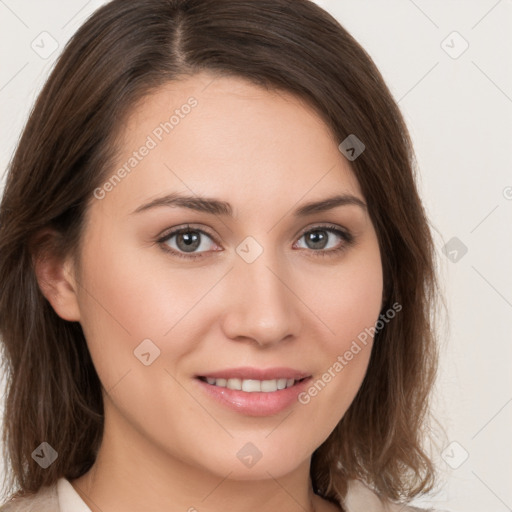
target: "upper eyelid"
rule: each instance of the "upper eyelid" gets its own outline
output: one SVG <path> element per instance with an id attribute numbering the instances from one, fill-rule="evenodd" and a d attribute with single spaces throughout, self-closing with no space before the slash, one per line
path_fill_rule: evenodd
<path id="1" fill-rule="evenodd" d="M 216 236 L 203 228 L 196 227 L 190 223 L 185 225 L 172 228 L 165 230 L 158 238 L 159 241 L 166 240 L 182 231 L 195 231 L 200 232 L 207 235 L 213 239 L 217 244 Z"/>

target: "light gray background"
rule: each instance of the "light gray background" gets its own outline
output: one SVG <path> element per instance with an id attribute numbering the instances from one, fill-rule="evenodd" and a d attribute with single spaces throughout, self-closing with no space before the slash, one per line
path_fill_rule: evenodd
<path id="1" fill-rule="evenodd" d="M 448 302 L 450 330 L 441 330 L 443 349 L 435 412 L 449 436 L 446 441 L 439 435 L 440 448 L 434 455 L 446 483 L 437 494 L 417 501 L 454 512 L 512 511 L 512 445 L 511 436 L 512 410 L 511 361 L 512 273 L 510 264 L 512 251 L 512 34 L 512 0 L 433 1 L 419 0 L 317 0 L 362 44 L 377 64 L 402 110 L 414 141 L 420 168 L 420 188 L 434 231 L 441 279 Z M 90 13 L 105 2 L 78 0 L 58 1 L 0 0 L 0 169 L 3 174 L 34 100 L 64 44 Z M 32 43 L 51 49 L 49 36 L 39 36 L 45 30 L 58 42 L 58 49 L 45 60 L 30 47 Z M 448 256 L 442 249 L 448 243 Z M 468 250 L 462 255 L 462 243 Z"/>

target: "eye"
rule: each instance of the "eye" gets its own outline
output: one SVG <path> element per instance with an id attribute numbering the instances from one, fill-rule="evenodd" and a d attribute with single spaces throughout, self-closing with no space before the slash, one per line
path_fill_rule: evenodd
<path id="1" fill-rule="evenodd" d="M 324 226 L 317 226 L 304 232 L 299 239 L 305 238 L 306 249 L 312 249 L 316 256 L 329 256 L 337 254 L 346 249 L 354 243 L 354 238 L 351 233 L 334 226 L 326 225 Z M 334 247 L 328 247 L 332 240 L 337 238 L 341 238 L 343 242 L 334 245 Z"/>
<path id="2" fill-rule="evenodd" d="M 212 240 L 212 238 L 209 234 L 202 230 L 193 228 L 189 226 L 187 226 L 171 231 L 162 238 L 157 241 L 164 245 L 164 249 L 173 254 L 185 258 L 195 258 L 202 257 L 202 252 L 208 252 L 208 243 L 204 244 L 204 238 L 206 237 Z M 203 249 L 200 254 L 196 254 L 195 251 L 199 248 Z M 175 238 L 174 242 L 171 240 Z"/>

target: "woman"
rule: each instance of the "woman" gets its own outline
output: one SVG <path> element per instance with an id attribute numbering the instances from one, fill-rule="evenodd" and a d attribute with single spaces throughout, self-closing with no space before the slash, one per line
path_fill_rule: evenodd
<path id="1" fill-rule="evenodd" d="M 309 0 L 115 0 L 99 9 L 70 40 L 38 99 L 12 161 L 0 211 L 1 262 L 0 326 L 8 379 L 4 425 L 6 456 L 12 470 L 7 487 L 18 491 L 0 510 L 125 510 L 350 511 L 416 510 L 404 504 L 435 485 L 434 467 L 422 445 L 437 357 L 431 315 L 436 291 L 432 239 L 414 180 L 412 146 L 402 117 L 373 61 L 335 19 Z"/>

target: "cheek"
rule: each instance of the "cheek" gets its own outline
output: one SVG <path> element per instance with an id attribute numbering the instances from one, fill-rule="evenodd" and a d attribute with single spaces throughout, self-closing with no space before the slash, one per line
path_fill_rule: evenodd
<path id="1" fill-rule="evenodd" d="M 115 235 L 105 236 L 101 224 L 97 231 L 89 237 L 82 256 L 83 264 L 79 297 L 81 323 L 95 366 L 106 390 L 121 378 L 127 370 L 140 363 L 135 359 L 134 350 L 146 339 L 159 339 L 170 327 L 170 315 L 163 314 L 165 308 L 162 293 L 166 287 L 158 278 L 158 274 L 150 269 L 145 268 L 138 252 L 126 247 Z"/>
<path id="2" fill-rule="evenodd" d="M 347 258 L 335 267 L 323 269 L 321 274 L 314 275 L 309 283 L 310 289 L 315 291 L 311 297 L 315 304 L 320 317 L 329 329 L 331 336 L 326 338 L 331 353 L 347 350 L 354 339 L 368 328 L 374 326 L 379 316 L 382 304 L 383 284 L 382 264 L 377 239 L 373 238 L 365 242 L 364 249 L 354 251 L 347 254 Z"/>
<path id="3" fill-rule="evenodd" d="M 145 338 L 162 337 L 177 320 L 182 309 L 190 308 L 195 296 L 192 287 L 186 285 L 178 270 L 173 276 L 165 266 L 165 258 L 148 258 L 147 253 L 152 254 L 156 249 L 152 247 L 140 248 L 134 243 L 129 243 L 120 236 L 105 236 L 99 228 L 96 234 L 89 239 L 83 255 L 84 265 L 82 279 L 84 284 L 80 298 L 80 308 L 84 322 L 92 328 L 108 329 L 134 342 Z"/>
<path id="4" fill-rule="evenodd" d="M 329 334 L 323 337 L 323 367 L 317 378 L 298 400 L 305 406 L 312 409 L 321 429 L 328 432 L 333 429 L 345 413 L 358 391 L 366 373 L 372 349 L 374 329 L 381 310 L 383 286 L 382 264 L 376 240 L 364 251 L 360 251 L 337 268 L 337 272 L 327 275 L 320 281 L 324 283 L 323 301 L 317 295 L 313 299 L 318 306 L 319 316 L 329 329 Z"/>

